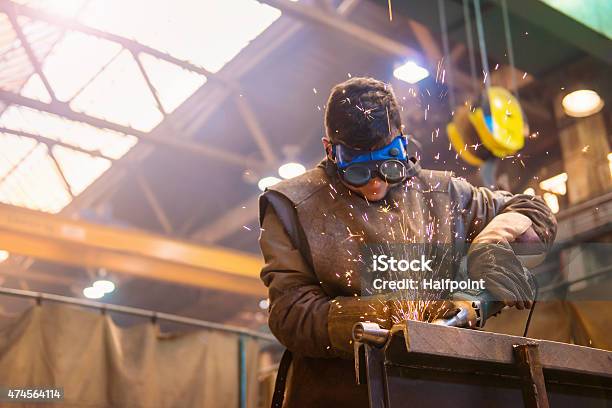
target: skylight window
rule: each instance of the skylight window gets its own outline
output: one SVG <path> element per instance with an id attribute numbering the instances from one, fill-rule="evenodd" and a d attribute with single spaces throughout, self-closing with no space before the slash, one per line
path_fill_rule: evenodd
<path id="1" fill-rule="evenodd" d="M 199 1 L 187 0 L 165 1 L 135 0 L 94 0 L 84 8 L 79 19 L 85 24 L 115 34 L 130 38 L 181 59 L 187 60 L 212 72 L 216 72 L 239 53 L 246 45 L 260 34 L 282 14 L 279 10 L 254 0 L 215 0 Z"/>
<path id="2" fill-rule="evenodd" d="M 209 79 L 200 72 L 143 52 L 131 52 L 124 44 L 71 29 L 66 31 L 61 25 L 18 15 L 17 21 L 42 67 L 42 73 L 57 99 L 76 111 L 149 133 Z M 282 14 L 279 10 L 252 0 L 160 1 L 138 0 L 20 0 L 15 2 L 67 18 L 74 18 L 80 23 L 136 42 L 214 73 L 221 69 Z M 15 131 L 20 131 L 65 144 L 50 147 L 31 138 L 0 131 L 0 201 L 43 211 L 58 212 L 83 191 L 138 142 L 135 137 L 73 121 L 51 114 L 16 105 L 6 105 L 0 102 L 0 126 Z M 41 77 L 35 71 L 10 21 L 0 11 L 0 88 L 47 104 L 54 103 Z"/>

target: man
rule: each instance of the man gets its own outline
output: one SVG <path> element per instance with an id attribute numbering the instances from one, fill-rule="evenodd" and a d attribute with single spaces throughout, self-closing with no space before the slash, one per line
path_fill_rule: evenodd
<path id="1" fill-rule="evenodd" d="M 471 250 L 468 259 L 469 278 L 484 280 L 488 289 L 508 306 L 529 308 L 534 297 L 533 281 L 516 258 L 509 244 L 520 237 L 536 240 L 548 247 L 554 239 L 557 224 L 547 206 L 538 198 L 475 187 L 449 173 L 421 169 L 417 161 L 409 157 L 397 101 L 390 86 L 373 78 L 353 78 L 334 87 L 328 100 L 325 117 L 326 136 L 322 139 L 326 158 L 320 165 L 301 176 L 279 183 L 266 191 L 260 200 L 261 247 L 266 263 L 260 275 L 270 291 L 269 326 L 276 337 L 294 355 L 286 390 L 285 407 L 367 407 L 367 387 L 356 386 L 352 356 L 351 328 L 356 321 L 374 321 L 385 327 L 409 317 L 430 320 L 448 309 L 448 305 L 433 311 L 427 306 L 415 311 L 414 303 L 394 297 L 400 292 L 376 293 L 365 287 L 363 266 L 369 264 L 368 253 L 374 248 L 420 244 L 448 246 L 465 255 L 468 244 L 481 243 L 492 244 L 488 248 Z M 456 263 L 442 262 L 430 278 L 454 278 L 457 270 Z M 507 259 L 505 266 L 498 266 L 494 259 Z"/>

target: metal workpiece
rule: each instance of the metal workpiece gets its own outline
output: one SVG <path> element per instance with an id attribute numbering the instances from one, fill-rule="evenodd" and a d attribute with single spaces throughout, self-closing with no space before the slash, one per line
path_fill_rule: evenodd
<path id="1" fill-rule="evenodd" d="M 389 330 L 380 327 L 378 324 L 369 322 L 357 322 L 353 327 L 352 332 L 353 340 L 357 342 L 366 343 L 380 347 L 384 345 L 387 341 L 389 336 Z"/>
<path id="2" fill-rule="evenodd" d="M 436 325 L 448 326 L 457 327 L 464 327 L 468 325 L 469 319 L 469 314 L 467 310 L 463 308 L 459 308 L 458 313 L 449 318 L 443 318 L 435 319 L 432 323 Z M 473 308 L 476 309 L 476 307 Z"/>
<path id="3" fill-rule="evenodd" d="M 612 352 L 593 348 L 555 342 L 414 321 L 407 321 L 386 330 L 373 323 L 355 324 L 355 365 L 357 382 L 368 389 L 371 408 L 392 408 L 404 406 L 407 400 L 419 401 L 419 407 L 447 406 L 450 400 L 454 406 L 486 407 L 495 406 L 499 408 L 523 406 L 534 407 L 603 407 L 612 402 Z"/>

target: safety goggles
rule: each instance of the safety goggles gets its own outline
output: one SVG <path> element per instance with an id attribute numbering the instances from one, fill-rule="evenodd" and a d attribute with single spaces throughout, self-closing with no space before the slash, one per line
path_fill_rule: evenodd
<path id="1" fill-rule="evenodd" d="M 379 149 L 371 151 L 366 151 L 354 149 L 338 144 L 332 147 L 333 156 L 340 175 L 345 182 L 353 186 L 358 187 L 365 185 L 374 177 L 378 176 L 383 180 L 390 184 L 394 184 L 402 182 L 407 179 L 407 166 L 408 160 L 406 150 L 407 139 L 403 135 L 399 135 L 389 144 Z"/>

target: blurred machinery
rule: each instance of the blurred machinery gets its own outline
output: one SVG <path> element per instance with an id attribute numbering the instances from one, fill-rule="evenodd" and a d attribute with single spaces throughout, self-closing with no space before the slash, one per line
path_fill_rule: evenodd
<path id="1" fill-rule="evenodd" d="M 523 148 L 525 141 L 525 136 L 528 132 L 528 127 L 520 104 L 516 97 L 506 89 L 499 87 L 490 87 L 486 92 L 481 107 L 459 106 L 455 112 L 452 121 L 447 126 L 447 134 L 454 149 L 463 160 L 473 166 L 481 167 L 481 176 L 486 186 L 495 186 L 495 171 L 497 159 L 503 159 L 515 154 Z"/>

